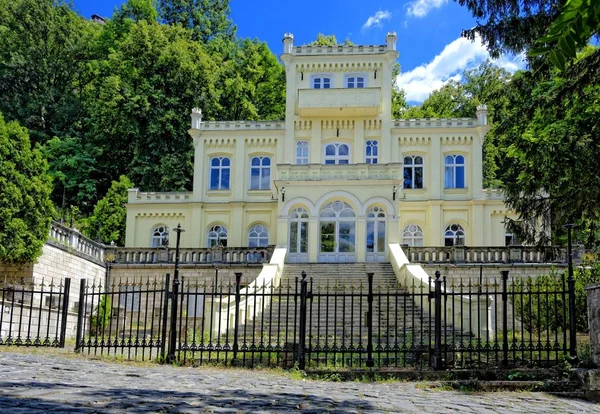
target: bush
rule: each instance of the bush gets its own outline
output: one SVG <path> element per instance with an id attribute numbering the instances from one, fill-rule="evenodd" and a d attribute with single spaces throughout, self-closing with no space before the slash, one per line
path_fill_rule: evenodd
<path id="1" fill-rule="evenodd" d="M 509 288 L 509 300 L 512 304 L 516 316 L 528 332 L 539 333 L 547 330 L 558 331 L 568 330 L 569 326 L 568 305 L 568 294 L 563 292 L 568 291 L 567 275 L 560 274 L 555 272 L 545 275 L 541 275 L 534 279 L 516 279 Z M 574 269 L 575 295 L 576 330 L 585 333 L 589 332 L 587 312 L 587 295 L 585 287 L 600 280 L 600 263 L 596 262 L 592 264 L 585 264 Z"/>
<path id="2" fill-rule="evenodd" d="M 90 330 L 90 334 L 95 334 L 96 330 L 97 331 L 101 332 L 110 322 L 112 315 L 112 311 L 111 300 L 109 296 L 103 295 L 101 298 L 99 303 L 91 317 Z"/>

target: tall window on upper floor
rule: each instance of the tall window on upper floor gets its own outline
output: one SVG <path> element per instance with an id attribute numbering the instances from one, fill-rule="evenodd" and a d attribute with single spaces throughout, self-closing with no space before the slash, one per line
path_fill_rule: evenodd
<path id="1" fill-rule="evenodd" d="M 378 157 L 379 153 L 378 142 L 377 140 L 368 140 L 366 141 L 365 150 L 365 162 L 368 164 L 377 164 L 378 162 Z"/>
<path id="2" fill-rule="evenodd" d="M 250 178 L 250 190 L 265 190 L 270 188 L 270 181 L 271 161 L 269 157 L 264 157 L 254 157 L 251 159 Z"/>
<path id="3" fill-rule="evenodd" d="M 403 160 L 404 167 L 403 170 L 403 179 L 404 177 L 403 188 L 406 189 L 423 189 L 423 172 L 424 166 L 423 161 L 423 157 L 411 155 L 412 156 L 405 156 Z"/>
<path id="4" fill-rule="evenodd" d="M 312 85 L 311 86 L 315 89 L 328 89 L 332 87 L 333 81 L 332 77 L 331 76 L 323 75 L 319 75 L 312 77 L 311 81 Z"/>
<path id="5" fill-rule="evenodd" d="M 446 229 L 444 234 L 445 246 L 461 246 L 465 245 L 465 232 L 461 225 L 456 223 L 448 226 Z"/>
<path id="6" fill-rule="evenodd" d="M 366 77 L 363 75 L 350 75 L 346 77 L 346 87 L 349 88 L 362 88 L 366 87 Z"/>
<path id="7" fill-rule="evenodd" d="M 297 141 L 296 144 L 296 164 L 303 165 L 304 165 L 308 164 L 309 158 L 309 145 L 308 141 Z"/>
<path id="8" fill-rule="evenodd" d="M 251 227 L 248 234 L 248 247 L 264 247 L 268 246 L 269 240 L 269 233 L 267 227 L 261 224 L 258 224 Z"/>
<path id="9" fill-rule="evenodd" d="M 333 143 L 325 145 L 324 162 L 326 164 L 349 164 L 350 158 L 350 152 L 348 144 L 337 143 Z"/>
<path id="10" fill-rule="evenodd" d="M 168 227 L 164 225 L 161 225 L 154 228 L 152 232 L 151 241 L 151 247 L 158 247 L 168 245 L 169 237 L 169 231 Z"/>
<path id="11" fill-rule="evenodd" d="M 210 177 L 209 190 L 228 190 L 230 187 L 230 176 L 231 162 L 230 158 L 226 157 L 215 157 L 210 160 Z"/>
<path id="12" fill-rule="evenodd" d="M 465 181 L 465 160 L 464 156 L 460 155 L 447 155 L 445 158 L 445 188 L 449 189 L 454 188 L 466 188 Z"/>

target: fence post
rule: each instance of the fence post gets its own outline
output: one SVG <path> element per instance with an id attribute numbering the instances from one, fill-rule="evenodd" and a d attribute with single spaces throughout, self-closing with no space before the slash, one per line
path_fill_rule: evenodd
<path id="1" fill-rule="evenodd" d="M 84 303 L 85 299 L 86 281 L 85 279 L 80 279 L 80 286 L 79 299 L 78 310 L 77 325 L 76 334 L 76 339 L 75 352 L 78 352 L 82 346 L 83 326 L 85 318 L 85 313 L 84 315 L 85 310 Z"/>
<path id="2" fill-rule="evenodd" d="M 173 363 L 175 360 L 175 353 L 177 334 L 177 315 L 178 309 L 177 305 L 179 285 L 180 283 L 177 273 L 176 275 L 175 273 L 172 285 L 172 292 L 170 296 L 171 300 L 171 313 L 170 318 L 169 341 L 167 359 L 167 363 Z"/>
<path id="3" fill-rule="evenodd" d="M 434 370 L 439 370 L 443 369 L 441 336 L 442 324 L 442 312 L 441 308 L 442 302 L 442 281 L 440 278 L 441 274 L 439 270 L 435 272 L 435 277 L 434 304 L 435 308 L 434 315 L 434 352 L 432 360 Z"/>
<path id="4" fill-rule="evenodd" d="M 367 302 L 368 306 L 367 315 L 367 335 L 368 333 L 367 342 L 367 354 L 366 367 L 374 367 L 373 350 L 373 334 L 372 330 L 373 324 L 373 279 L 374 273 L 370 272 L 367 273 L 368 279 L 368 295 Z"/>
<path id="5" fill-rule="evenodd" d="M 162 316 L 162 324 L 161 343 L 161 347 L 160 352 L 162 362 L 166 361 L 165 357 L 166 347 L 166 337 L 167 323 L 169 303 L 170 290 L 169 292 L 170 284 L 170 274 L 166 273 L 165 281 L 164 296 L 164 300 Z"/>
<path id="6" fill-rule="evenodd" d="M 235 306 L 234 325 L 234 336 L 232 349 L 233 351 L 232 365 L 235 365 L 239 346 L 238 341 L 239 327 L 239 318 L 241 295 L 240 293 L 241 289 L 241 284 L 242 272 L 236 272 L 235 275 L 236 279 L 236 283 L 235 287 L 236 291 L 235 296 L 236 308 Z"/>
<path id="7" fill-rule="evenodd" d="M 59 343 L 59 348 L 64 348 L 65 344 L 66 328 L 67 324 L 68 312 L 70 288 L 70 284 L 71 280 L 70 278 L 65 278 L 63 300 L 63 305 L 61 315 L 61 327 Z"/>
<path id="8" fill-rule="evenodd" d="M 502 319 L 502 329 L 503 345 L 502 343 L 503 357 L 502 364 L 503 368 L 508 368 L 508 355 L 509 351 L 508 334 L 508 291 L 507 284 L 509 273 L 508 269 L 501 271 L 502 283 L 502 310 L 503 314 Z"/>
<path id="9" fill-rule="evenodd" d="M 299 327 L 298 350 L 298 367 L 301 371 L 305 369 L 305 353 L 306 333 L 307 311 L 307 286 L 308 282 L 306 279 L 307 276 L 305 271 L 302 271 L 302 276 L 300 294 L 300 310 Z"/>
<path id="10" fill-rule="evenodd" d="M 569 274 L 567 282 L 568 284 L 569 310 L 569 320 L 570 350 L 570 355 L 573 359 L 577 359 L 576 322 L 575 285 L 575 281 L 573 277 L 572 269 L 569 269 Z"/>

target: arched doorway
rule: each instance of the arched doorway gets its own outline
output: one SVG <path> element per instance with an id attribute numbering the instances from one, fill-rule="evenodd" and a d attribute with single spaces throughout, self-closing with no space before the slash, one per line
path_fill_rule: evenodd
<path id="1" fill-rule="evenodd" d="M 350 205 L 342 201 L 334 201 L 324 206 L 319 215 L 319 226 L 320 232 L 318 261 L 322 262 L 352 262 L 356 261 L 356 214 Z"/>
<path id="2" fill-rule="evenodd" d="M 385 211 L 379 207 L 371 207 L 367 213 L 366 244 L 366 262 L 380 262 L 385 261 L 386 231 L 386 218 Z"/>
<path id="3" fill-rule="evenodd" d="M 298 207 L 293 209 L 289 218 L 289 226 L 288 261 L 293 263 L 298 262 L 308 262 L 309 258 L 308 253 L 308 234 L 309 214 L 303 207 Z"/>

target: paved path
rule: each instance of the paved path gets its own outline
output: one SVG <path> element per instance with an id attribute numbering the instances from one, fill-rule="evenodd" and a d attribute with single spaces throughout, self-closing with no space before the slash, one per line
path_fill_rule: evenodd
<path id="1" fill-rule="evenodd" d="M 293 412 L 310 413 L 445 413 L 449 412 L 472 413 L 600 413 L 600 406 L 579 400 L 560 399 L 541 393 L 487 393 L 467 394 L 450 391 L 429 391 L 417 388 L 415 383 L 395 382 L 372 383 L 293 380 L 283 373 L 222 368 L 187 368 L 152 365 L 147 366 L 111 363 L 37 353 L 27 354 L 0 351 L 0 413 L 64 412 L 81 413 L 141 412 L 232 413 L 246 412 L 259 413 Z"/>

